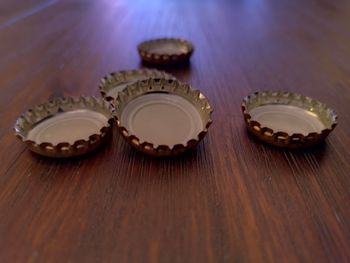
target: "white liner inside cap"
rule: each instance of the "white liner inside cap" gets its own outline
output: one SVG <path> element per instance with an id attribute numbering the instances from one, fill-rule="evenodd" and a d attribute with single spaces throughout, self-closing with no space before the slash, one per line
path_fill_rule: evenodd
<path id="1" fill-rule="evenodd" d="M 262 127 L 267 127 L 272 129 L 276 132 L 281 131 L 285 132 L 289 134 L 299 133 L 305 135 L 314 132 L 321 133 L 322 130 L 326 128 L 324 124 L 318 117 L 315 113 L 305 110 L 305 109 L 290 105 L 276 104 L 266 105 L 259 106 L 250 110 L 250 114 L 253 120 L 258 121 Z"/>
<path id="2" fill-rule="evenodd" d="M 200 114 L 194 105 L 184 98 L 174 94 L 158 93 L 152 93 L 137 97 L 128 103 L 123 110 L 121 117 L 121 124 L 129 130 L 130 134 L 137 136 L 140 140 L 140 142 L 150 142 L 156 147 L 160 145 L 168 145 L 170 148 L 177 144 L 185 144 L 192 139 L 197 139 L 198 134 L 203 130 L 204 126 Z"/>
<path id="3" fill-rule="evenodd" d="M 56 146 L 58 143 L 67 142 L 71 144 L 78 140 L 88 140 L 91 135 L 100 133 L 101 128 L 107 125 L 108 121 L 107 117 L 100 113 L 86 109 L 81 109 L 60 113 L 44 120 L 34 127 L 28 132 L 27 139 L 35 142 L 38 144 L 45 142 L 51 143 Z"/>

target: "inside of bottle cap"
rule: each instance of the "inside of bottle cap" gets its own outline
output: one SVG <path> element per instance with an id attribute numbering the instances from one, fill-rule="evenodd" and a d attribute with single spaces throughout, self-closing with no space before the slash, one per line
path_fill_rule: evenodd
<path id="1" fill-rule="evenodd" d="M 113 87 L 108 90 L 106 94 L 111 97 L 116 98 L 117 98 L 119 92 L 120 92 L 125 89 L 128 85 L 132 85 L 134 83 L 138 81 L 145 80 L 150 78 L 153 76 L 147 75 L 134 75 L 123 81 L 121 81 L 114 84 Z M 155 78 L 157 75 L 157 73 L 155 72 L 153 74 Z"/>
<path id="2" fill-rule="evenodd" d="M 33 127 L 27 134 L 27 140 L 31 140 L 39 144 L 45 142 L 51 143 L 56 146 L 58 143 L 67 142 L 71 144 L 78 140 L 88 140 L 90 135 L 99 134 L 101 129 L 108 124 L 108 119 L 104 114 L 87 109 L 78 109 L 71 111 L 58 113 L 45 119 Z"/>
<path id="3" fill-rule="evenodd" d="M 259 122 L 261 125 L 261 127 L 267 127 L 272 129 L 276 132 L 280 131 L 288 133 L 290 135 L 296 133 L 306 135 L 313 132 L 319 133 L 326 128 L 324 123 L 320 120 L 319 116 L 315 113 L 299 107 L 290 105 L 276 104 L 268 104 L 253 108 L 249 112 L 253 120 Z"/>
<path id="4" fill-rule="evenodd" d="M 119 95 L 117 94 L 126 88 L 126 86 L 127 86 L 132 84 L 139 80 L 144 80 L 150 77 L 142 76 L 136 76 L 132 79 L 117 83 L 109 90 L 107 92 L 107 96 L 109 96 L 113 98 L 115 98 Z"/>
<path id="5" fill-rule="evenodd" d="M 146 142 L 152 143 L 156 147 L 160 145 L 165 145 L 172 147 L 177 144 L 181 144 L 186 145 L 189 140 L 196 139 L 198 135 L 204 128 L 202 117 L 196 107 L 186 99 L 178 95 L 163 93 L 149 93 L 135 98 L 126 105 L 121 114 L 121 122 L 122 126 L 126 127 L 130 134 L 134 135 L 139 138 L 141 143 Z"/>

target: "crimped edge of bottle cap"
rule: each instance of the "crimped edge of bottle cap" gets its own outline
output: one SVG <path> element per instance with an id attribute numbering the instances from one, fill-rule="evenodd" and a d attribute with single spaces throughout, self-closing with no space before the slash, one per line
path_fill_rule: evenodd
<path id="1" fill-rule="evenodd" d="M 178 64 L 188 62 L 194 50 L 194 46 L 190 41 L 180 38 L 160 38 L 158 39 L 147 40 L 139 44 L 137 48 L 140 56 L 142 60 L 148 63 L 161 65 L 172 64 Z M 155 53 L 149 50 L 150 48 L 155 46 L 159 44 L 166 43 L 164 42 L 171 43 L 176 43 L 183 46 L 187 50 L 178 54 L 167 52 L 161 54 Z"/>
<path id="2" fill-rule="evenodd" d="M 135 82 L 137 82 L 139 77 L 144 77 L 145 79 L 152 78 L 156 78 L 175 79 L 175 77 L 167 72 L 154 69 L 137 69 L 133 70 L 124 70 L 110 73 L 101 79 L 99 85 L 99 90 L 102 97 L 106 100 L 112 102 L 116 97 L 108 96 L 108 92 L 113 89 L 117 86 L 122 84 L 126 82 L 131 82 L 129 85 Z"/>
<path id="3" fill-rule="evenodd" d="M 324 140 L 336 126 L 338 117 L 334 111 L 325 104 L 315 99 L 296 93 L 284 91 L 257 91 L 245 97 L 242 102 L 241 107 L 245 122 L 249 132 L 259 139 L 269 144 L 280 147 L 287 148 L 305 148 L 316 144 Z M 290 105 L 303 108 L 304 110 L 313 109 L 312 112 L 318 114 L 320 118 L 324 120 L 328 123 L 327 127 L 320 132 L 310 132 L 309 134 L 305 135 L 298 133 L 294 133 L 290 134 L 282 130 L 276 131 L 268 127 L 264 127 L 261 123 L 253 119 L 250 113 L 250 109 L 256 107 L 275 103 Z"/>
<path id="4" fill-rule="evenodd" d="M 71 157 L 84 154 L 94 150 L 107 140 L 111 132 L 114 121 L 114 118 L 111 112 L 112 110 L 110 105 L 102 99 L 91 97 L 79 96 L 81 97 L 70 97 L 56 98 L 45 103 L 37 105 L 31 109 L 26 111 L 18 117 L 14 126 L 15 135 L 32 151 L 41 155 L 60 158 L 65 157 Z M 88 140 L 77 140 L 73 143 L 61 142 L 55 145 L 49 142 L 42 142 L 40 143 L 27 139 L 27 134 L 35 125 L 35 124 L 48 118 L 61 110 L 66 111 L 76 110 L 78 109 L 87 109 L 101 113 L 108 119 L 107 125 L 103 126 L 98 133 L 90 135 Z"/>
<path id="5" fill-rule="evenodd" d="M 176 80 L 170 79 L 158 79 L 152 78 L 147 80 L 137 82 L 129 86 L 124 90 L 122 91 L 114 102 L 115 111 L 114 113 L 118 129 L 124 138 L 131 146 L 144 153 L 155 156 L 174 156 L 182 153 L 197 146 L 198 143 L 204 138 L 208 131 L 208 129 L 212 123 L 212 116 L 213 109 L 208 100 L 199 90 L 193 89 L 190 85 L 182 83 Z M 130 133 L 127 128 L 121 124 L 121 114 L 126 104 L 136 97 L 148 94 L 150 92 L 163 92 L 184 97 L 193 104 L 200 113 L 203 119 L 206 119 L 203 123 L 204 128 L 197 136 L 196 138 L 191 139 L 185 144 L 177 144 L 173 146 L 164 145 L 160 145 L 156 147 L 151 142 L 141 142 L 137 135 Z"/>

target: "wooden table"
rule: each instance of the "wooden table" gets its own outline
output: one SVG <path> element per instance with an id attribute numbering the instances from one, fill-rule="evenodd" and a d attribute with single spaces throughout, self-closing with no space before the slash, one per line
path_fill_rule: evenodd
<path id="1" fill-rule="evenodd" d="M 290 0 L 202 1 L 175 0 L 169 1 L 129 0 L 3 0 L 0 4 L 0 164 L 0 262 L 349 262 L 350 258 L 350 62 L 350 2 L 346 0 Z M 32 154 L 13 134 L 14 121 L 21 112 L 50 98 L 66 95 L 99 95 L 97 87 L 100 78 L 113 71 L 142 67 L 136 49 L 137 44 L 148 38 L 174 36 L 190 39 L 196 49 L 189 66 L 167 69 L 170 73 L 200 89 L 207 95 L 214 107 L 213 124 L 206 138 L 195 151 L 173 159 L 159 159 L 146 156 L 133 150 L 115 130 L 112 142 L 92 154 L 74 159 L 55 160 Z M 263 89 L 280 89 L 301 93 L 319 99 L 335 109 L 339 116 L 339 125 L 324 143 L 309 150 L 299 151 L 280 150 L 260 143 L 248 135 L 240 111 L 241 98 L 252 92 Z"/>

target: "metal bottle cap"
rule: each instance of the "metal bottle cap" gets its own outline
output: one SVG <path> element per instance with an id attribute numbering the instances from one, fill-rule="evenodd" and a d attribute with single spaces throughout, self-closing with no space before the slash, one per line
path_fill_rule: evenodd
<path id="1" fill-rule="evenodd" d="M 70 157 L 84 154 L 95 149 L 107 140 L 109 134 L 114 120 L 111 112 L 110 105 L 105 100 L 92 97 L 82 97 L 76 98 L 69 97 L 65 98 L 58 98 L 43 104 L 38 105 L 22 114 L 17 120 L 14 128 L 16 136 L 28 146 L 30 150 L 39 154 L 51 157 Z"/>
<path id="2" fill-rule="evenodd" d="M 249 95 L 243 99 L 242 106 L 243 115 L 249 131 L 259 139 L 273 145 L 288 148 L 301 148 L 313 145 L 325 139 L 328 135 L 335 127 L 337 123 L 337 116 L 333 110 L 317 100 L 299 94 L 282 91 L 260 91 Z"/>
<path id="3" fill-rule="evenodd" d="M 125 70 L 112 73 L 108 75 L 101 79 L 99 86 L 100 92 L 103 98 L 108 101 L 113 101 L 117 96 L 118 92 L 122 91 L 126 86 L 134 83 L 140 80 L 144 80 L 150 78 L 158 78 L 175 79 L 175 77 L 170 74 L 166 73 L 166 72 L 153 69 L 141 69 L 139 70 Z"/>
<path id="4" fill-rule="evenodd" d="M 140 81 L 129 86 L 121 92 L 114 102 L 115 108 L 115 113 L 119 130 L 125 139 L 135 148 L 145 153 L 157 156 L 171 156 L 179 154 L 196 146 L 200 141 L 205 136 L 212 121 L 211 116 L 213 110 L 205 96 L 199 91 L 186 84 L 183 84 L 176 80 L 158 79 L 149 79 L 144 81 Z"/>
<path id="5" fill-rule="evenodd" d="M 176 38 L 162 38 L 160 39 L 149 40 L 143 42 L 138 45 L 138 51 L 140 56 L 143 61 L 153 64 L 163 65 L 170 64 L 177 64 L 187 62 L 192 54 L 194 50 L 193 44 L 187 40 Z"/>

